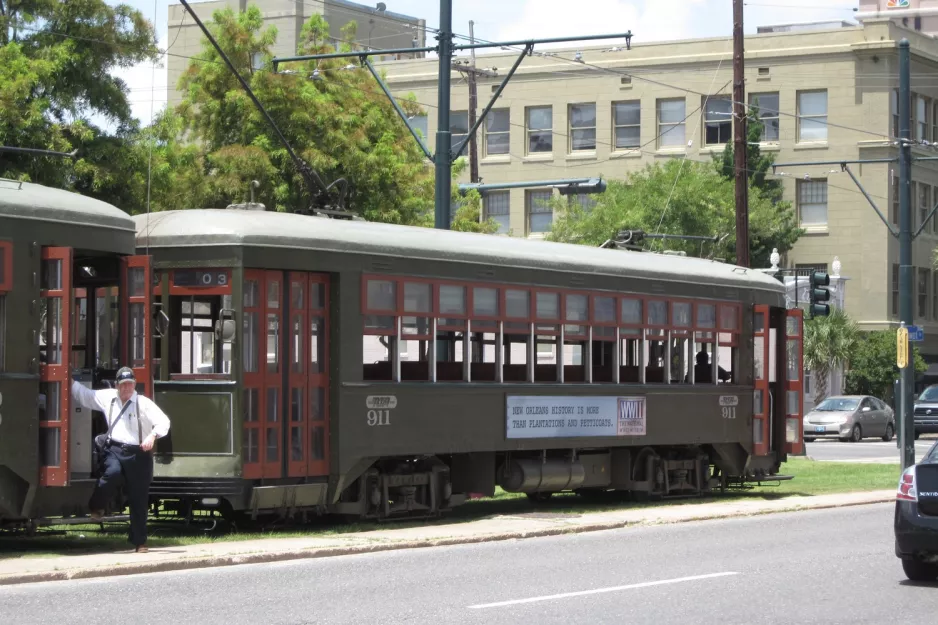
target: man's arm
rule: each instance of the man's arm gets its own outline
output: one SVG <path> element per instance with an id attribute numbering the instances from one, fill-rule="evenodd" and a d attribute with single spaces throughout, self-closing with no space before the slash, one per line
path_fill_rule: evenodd
<path id="1" fill-rule="evenodd" d="M 138 395 L 138 400 L 145 411 L 146 417 L 150 422 L 152 430 L 148 437 L 141 444 L 141 448 L 146 452 L 151 450 L 157 438 L 165 437 L 168 433 L 170 428 L 170 421 L 166 414 L 153 401 L 148 398 Z"/>
<path id="2" fill-rule="evenodd" d="M 88 388 L 76 381 L 73 381 L 71 387 L 71 396 L 82 407 L 91 410 L 98 410 L 106 413 L 107 409 L 99 399 L 98 395 L 95 391 Z"/>

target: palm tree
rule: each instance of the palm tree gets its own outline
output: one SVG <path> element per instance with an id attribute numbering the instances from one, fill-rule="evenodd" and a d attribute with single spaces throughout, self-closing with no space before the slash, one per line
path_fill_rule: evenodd
<path id="1" fill-rule="evenodd" d="M 814 372 L 816 382 L 815 403 L 822 401 L 828 393 L 828 380 L 830 372 L 837 367 L 845 365 L 849 362 L 858 344 L 859 332 L 855 322 L 841 309 L 833 309 L 829 316 L 817 317 L 805 323 L 804 350 L 804 366 Z"/>

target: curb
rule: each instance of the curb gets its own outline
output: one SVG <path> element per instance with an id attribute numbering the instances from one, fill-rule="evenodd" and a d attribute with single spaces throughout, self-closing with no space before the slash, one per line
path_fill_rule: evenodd
<path id="1" fill-rule="evenodd" d="M 2 575 L 0 579 L 0 586 L 43 582 L 60 581 L 175 571 L 322 558 L 400 550 L 515 540 L 621 529 L 627 527 L 667 525 L 698 521 L 759 516 L 778 513 L 871 505 L 894 501 L 894 495 L 885 495 L 866 500 L 846 503 L 800 502 L 778 508 L 704 513 L 674 518 L 656 518 L 632 521 L 612 521 L 570 526 L 459 537 L 418 540 L 404 540 L 392 542 L 338 547 L 315 547 L 291 551 L 274 551 L 174 559 L 170 561 L 123 564 L 103 567 Z"/>

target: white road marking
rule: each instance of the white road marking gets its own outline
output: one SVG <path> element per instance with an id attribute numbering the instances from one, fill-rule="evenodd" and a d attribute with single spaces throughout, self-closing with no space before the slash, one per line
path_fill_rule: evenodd
<path id="1" fill-rule="evenodd" d="M 468 609 L 481 609 L 530 603 L 612 592 L 688 582 L 693 581 L 738 575 L 738 572 L 723 572 L 717 573 L 648 582 L 589 590 L 565 593 L 485 604 L 471 605 Z"/>

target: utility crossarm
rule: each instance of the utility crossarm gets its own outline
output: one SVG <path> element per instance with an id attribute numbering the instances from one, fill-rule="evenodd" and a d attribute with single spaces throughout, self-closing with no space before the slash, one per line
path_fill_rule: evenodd
<path id="1" fill-rule="evenodd" d="M 580 178 L 576 179 L 565 179 L 486 184 L 476 183 L 458 184 L 458 192 L 463 195 L 472 189 L 484 194 L 488 191 L 521 188 L 534 188 L 553 187 L 560 188 L 571 194 L 585 194 L 602 193 L 607 189 L 606 181 L 601 178 Z"/>
<path id="2" fill-rule="evenodd" d="M 424 153 L 435 166 L 435 206 L 434 227 L 438 229 L 449 229 L 450 221 L 449 217 L 452 186 L 452 164 L 464 150 L 470 139 L 478 130 L 524 57 L 531 55 L 535 45 L 624 38 L 626 42 L 626 48 L 630 50 L 632 31 L 623 33 L 496 42 L 474 43 L 454 45 L 454 34 L 452 28 L 452 0 L 440 0 L 440 17 L 437 37 L 438 45 L 431 47 L 337 52 L 322 54 L 279 57 L 273 59 L 273 68 L 276 73 L 283 63 L 310 61 L 326 59 L 357 58 L 375 77 L 385 94 L 394 102 L 389 89 L 380 78 L 379 74 L 368 61 L 368 57 L 395 54 L 410 54 L 422 52 L 435 52 L 438 56 L 438 79 L 437 128 L 434 154 L 420 139 L 400 107 L 395 102 L 395 109 Z M 465 138 L 456 146 L 452 146 L 452 134 L 450 128 L 450 97 L 451 73 L 457 70 L 452 67 L 453 52 L 458 51 L 509 47 L 523 47 L 522 52 Z"/>

